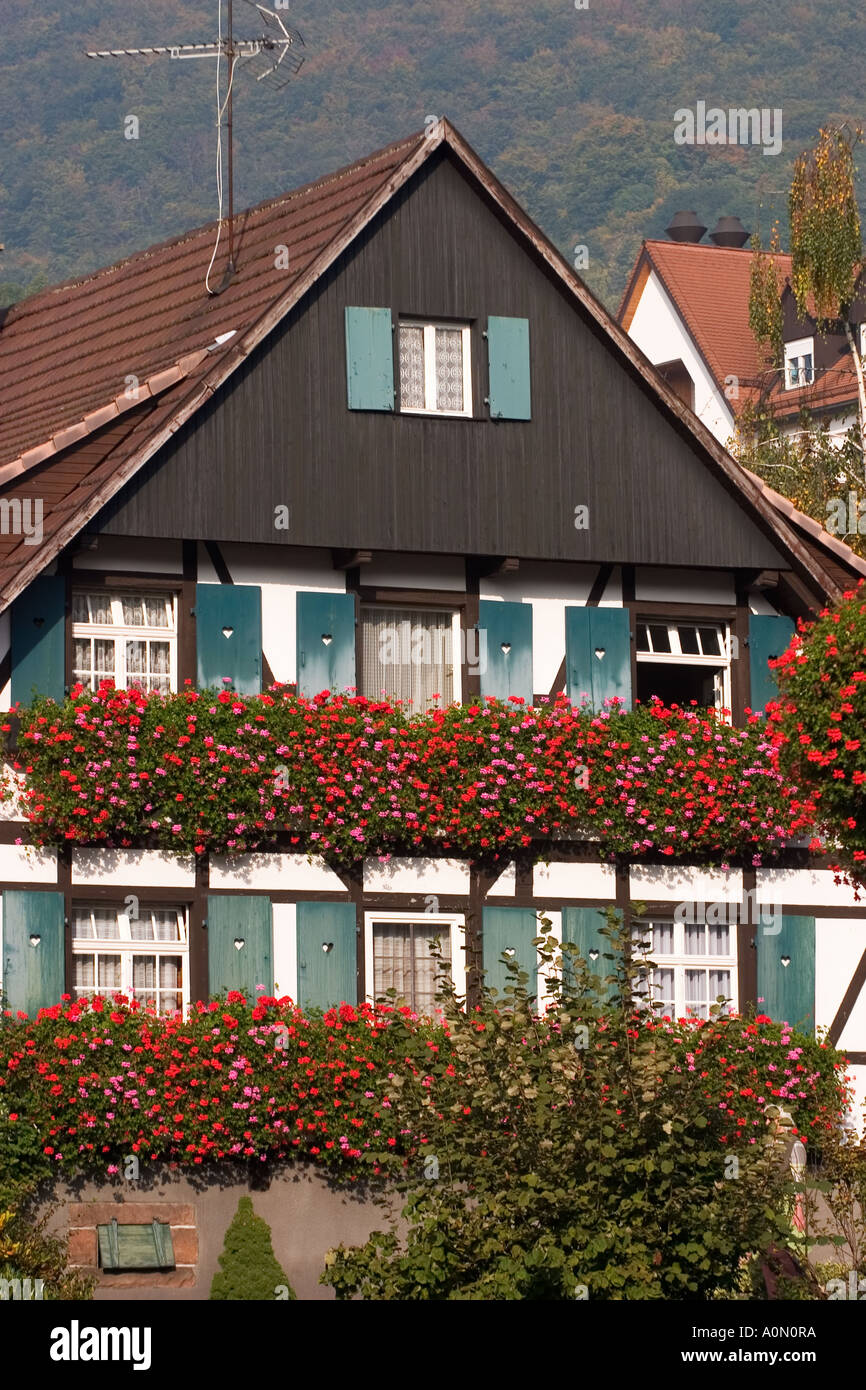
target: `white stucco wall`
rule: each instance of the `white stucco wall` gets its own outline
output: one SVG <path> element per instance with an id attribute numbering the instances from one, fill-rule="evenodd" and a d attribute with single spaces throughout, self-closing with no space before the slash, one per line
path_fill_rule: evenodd
<path id="1" fill-rule="evenodd" d="M 654 365 L 681 359 L 694 382 L 694 413 L 724 446 L 734 432 L 734 419 L 728 404 L 718 390 L 710 373 L 683 323 L 675 306 L 653 270 L 644 285 L 628 334 Z"/>

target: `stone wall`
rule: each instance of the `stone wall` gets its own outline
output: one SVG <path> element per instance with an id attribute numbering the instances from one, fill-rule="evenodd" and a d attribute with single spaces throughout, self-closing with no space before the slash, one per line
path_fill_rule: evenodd
<path id="1" fill-rule="evenodd" d="M 256 1212 L 270 1224 L 275 1255 L 300 1300 L 333 1299 L 332 1291 L 318 1283 L 328 1250 L 338 1244 L 361 1244 L 374 1229 L 387 1227 L 388 1207 L 350 1185 L 334 1183 L 315 1171 L 287 1166 L 257 1181 L 227 1172 L 202 1181 L 163 1170 L 137 1182 L 122 1181 L 57 1183 L 50 1198 L 52 1231 L 69 1236 L 69 1262 L 98 1277 L 96 1300 L 207 1300 L 227 1230 L 243 1194 L 250 1194 Z M 110 1273 L 98 1269 L 96 1226 L 114 1218 L 121 1224 L 148 1224 L 154 1219 L 170 1223 L 176 1264 L 174 1271 Z"/>

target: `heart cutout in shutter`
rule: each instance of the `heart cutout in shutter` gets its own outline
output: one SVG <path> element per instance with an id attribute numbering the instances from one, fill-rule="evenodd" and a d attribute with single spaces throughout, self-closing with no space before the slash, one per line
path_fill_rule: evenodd
<path id="1" fill-rule="evenodd" d="M 515 948 L 507 948 L 503 951 L 506 957 L 510 958 L 514 957 L 515 953 Z"/>
<path id="2" fill-rule="evenodd" d="M 244 947 L 245 943 L 245 938 L 235 938 L 233 943 L 236 950 L 240 951 Z"/>
<path id="3" fill-rule="evenodd" d="M 333 950 L 334 942 L 322 942 L 322 950 L 324 953 L 328 953 Z"/>
<path id="4" fill-rule="evenodd" d="M 596 658 L 600 660 L 604 657 L 606 653 L 606 649 L 602 648 L 595 648 L 595 654 Z"/>
<path id="5" fill-rule="evenodd" d="M 332 634 L 328 633 L 327 634 L 323 634 L 321 639 L 324 645 L 330 645 L 333 639 Z"/>
<path id="6" fill-rule="evenodd" d="M 589 951 L 589 957 L 593 962 L 597 960 L 599 956 L 599 950 L 594 948 Z"/>
<path id="7" fill-rule="evenodd" d="M 39 630 L 44 625 L 45 619 L 41 617 L 37 617 L 33 619 L 34 624 Z"/>
<path id="8" fill-rule="evenodd" d="M 29 942 L 30 946 L 34 948 L 39 946 L 42 937 L 38 934 L 32 933 L 29 937 Z"/>
<path id="9" fill-rule="evenodd" d="M 787 968 L 789 965 L 791 960 L 790 956 L 781 956 L 781 962 L 782 966 Z"/>
<path id="10" fill-rule="evenodd" d="M 233 634 L 234 628 L 226 626 L 222 628 L 222 633 L 225 639 L 229 639 Z"/>
<path id="11" fill-rule="evenodd" d="M 502 642 L 501 647 L 503 654 L 507 656 L 510 652 L 511 648 L 511 644 L 507 642 Z"/>

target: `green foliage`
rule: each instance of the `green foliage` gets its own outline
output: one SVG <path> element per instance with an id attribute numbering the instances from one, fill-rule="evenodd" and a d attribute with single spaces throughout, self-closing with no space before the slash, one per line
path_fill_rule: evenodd
<path id="1" fill-rule="evenodd" d="M 423 0 L 321 0 L 314 6 L 299 1 L 290 11 L 307 44 L 307 63 L 287 93 L 271 94 L 239 73 L 235 89 L 237 203 L 242 207 L 299 185 L 423 126 L 427 113 L 447 114 L 570 260 L 577 242 L 590 248 L 588 281 L 614 307 L 643 235 L 661 235 L 674 210 L 692 206 L 699 187 L 701 217 L 710 227 L 720 214 L 738 212 L 746 223 L 782 215 L 792 151 L 803 146 L 827 113 L 828 73 L 853 73 L 863 52 L 862 10 L 856 0 L 836 0 L 830 24 L 821 5 L 787 10 L 781 35 L 776 0 L 739 5 L 708 0 L 620 0 L 579 11 L 567 0 L 445 0 L 434 25 Z M 148 5 L 106 7 L 102 0 L 78 0 L 61 11 L 24 0 L 5 0 L 0 82 L 3 119 L 3 278 L 25 284 L 41 271 L 52 284 L 216 217 L 213 65 L 142 59 L 87 61 L 84 49 L 207 39 L 216 32 L 214 0 L 152 0 Z M 780 94 L 797 93 L 784 107 L 785 148 L 778 158 L 765 159 L 758 148 L 679 147 L 673 140 L 674 112 L 685 94 L 708 88 L 746 107 L 779 104 Z M 140 139 L 124 140 L 123 122 L 129 112 L 140 117 Z M 241 33 L 248 6 L 235 4 L 235 28 Z M 860 98 L 852 82 L 849 111 Z"/>
<path id="2" fill-rule="evenodd" d="M 0 1279 L 42 1280 L 44 1301 L 78 1301 L 91 1299 L 95 1282 L 92 1278 L 67 1267 L 67 1242 L 47 1232 L 50 1212 L 35 1213 L 36 1185 L 34 1181 L 15 1180 L 0 1167 Z"/>
<path id="3" fill-rule="evenodd" d="M 778 675 L 782 699 L 772 718 L 779 735 L 779 762 L 807 795 L 811 794 L 817 806 L 819 822 L 840 853 L 840 862 L 856 882 L 866 883 L 866 819 L 863 815 L 866 761 L 866 591 L 862 579 L 854 590 L 848 591 L 834 608 L 822 610 L 816 622 L 805 626 L 779 661 Z"/>
<path id="4" fill-rule="evenodd" d="M 852 296 L 862 254 L 860 222 L 856 193 L 853 149 L 861 137 L 861 131 L 830 127 L 821 130 L 817 145 L 797 158 L 789 198 L 793 289 L 801 317 L 811 312 L 823 320 L 836 319 L 844 314 Z"/>
<path id="5" fill-rule="evenodd" d="M 761 415 L 748 407 L 739 418 L 737 435 L 729 447 L 738 461 L 832 534 L 837 535 L 857 553 L 866 557 L 866 517 L 860 518 L 857 501 L 849 507 L 849 492 L 859 499 L 863 490 L 863 457 L 858 426 L 853 426 L 847 431 L 841 444 L 834 443 L 829 431 L 829 421 L 817 426 L 807 412 L 803 412 L 793 433 L 783 433 L 771 416 Z"/>
<path id="6" fill-rule="evenodd" d="M 753 235 L 751 243 L 754 252 L 750 265 L 749 325 L 758 346 L 769 354 L 772 365 L 777 365 L 781 359 L 783 347 L 783 320 L 781 302 L 781 291 L 774 256 L 779 250 L 778 229 L 774 228 L 769 255 L 763 251 L 759 232 Z"/>
<path id="7" fill-rule="evenodd" d="M 210 1300 L 251 1301 L 273 1300 L 280 1286 L 288 1290 L 288 1299 L 295 1299 L 296 1295 L 290 1285 L 273 1252 L 269 1224 L 254 1213 L 252 1201 L 248 1195 L 240 1199 L 237 1212 L 227 1231 L 223 1250 L 219 1258 L 220 1270 L 214 1275 L 210 1295 Z"/>
<path id="8" fill-rule="evenodd" d="M 417 1135 L 417 1156 L 404 1177 L 406 1238 L 393 1229 L 376 1232 L 363 1247 L 331 1251 L 322 1278 L 342 1299 L 359 1295 L 376 1300 L 680 1300 L 739 1296 L 744 1268 L 755 1253 L 787 1240 L 779 1124 L 772 1111 L 747 1134 L 723 1120 L 728 1142 L 720 1143 L 719 1119 L 707 1102 L 708 1073 L 698 1045 L 685 1064 L 675 1056 L 679 1025 L 637 1016 L 630 1000 L 651 963 L 629 955 L 626 934 L 610 913 L 606 930 L 616 970 L 600 982 L 571 946 L 563 947 L 571 968 L 559 971 L 554 1007 L 540 1019 L 527 996 L 526 977 L 517 974 L 502 1000 L 488 994 L 476 1011 L 464 1014 L 445 996 L 451 1061 L 464 1083 L 457 1095 L 442 1083 L 442 1060 L 407 1040 L 407 1064 L 391 1082 L 403 1124 Z M 557 966 L 556 945 L 550 938 L 538 941 L 546 966 Z"/>

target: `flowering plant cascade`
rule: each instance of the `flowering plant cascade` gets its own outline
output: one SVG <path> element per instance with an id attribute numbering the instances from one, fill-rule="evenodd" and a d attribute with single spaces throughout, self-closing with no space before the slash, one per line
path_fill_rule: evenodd
<path id="1" fill-rule="evenodd" d="M 702 712 L 653 704 L 626 713 L 614 705 L 597 715 L 562 698 L 532 709 L 518 699 L 456 705 L 412 717 L 395 704 L 348 695 L 301 698 L 278 686 L 259 696 L 189 689 L 170 695 L 117 690 L 105 683 L 95 694 L 77 686 L 62 706 L 41 699 L 22 712 L 16 762 L 32 838 L 40 845 L 69 841 L 118 847 L 148 845 L 171 851 L 241 853 L 275 846 L 279 834 L 300 851 L 350 857 L 438 849 L 478 855 L 530 850 L 559 837 L 597 839 L 601 856 L 745 857 L 757 864 L 812 826 L 814 805 L 776 765 L 776 731 L 761 720 L 735 729 Z"/>
<path id="2" fill-rule="evenodd" d="M 187 1016 L 158 1016 L 120 995 L 71 1002 L 68 996 L 30 1021 L 5 1016 L 0 1027 L 0 1167 L 9 1172 L 20 1159 L 30 1171 L 117 1173 L 125 1155 L 192 1166 L 219 1161 L 262 1161 L 300 1157 L 339 1171 L 351 1179 L 400 1167 L 426 1142 L 401 1113 L 400 1090 L 407 1079 L 426 1087 L 438 1118 L 458 1126 L 474 1113 L 471 1073 L 461 1046 L 455 1046 L 453 1021 L 421 1018 L 404 1006 L 346 1004 L 307 1016 L 289 998 L 262 997 L 251 1003 L 238 991 L 194 1005 Z M 767 1122 L 768 1107 L 785 1106 L 804 1136 L 819 1136 L 835 1124 L 844 1102 L 843 1058 L 826 1044 L 761 1015 L 752 1020 L 729 1015 L 674 1021 L 635 1011 L 627 1024 L 631 1036 L 651 1037 L 668 1058 L 664 1073 L 684 1078 L 698 1097 L 711 1144 L 732 1147 L 754 1144 Z M 563 1046 L 567 1017 L 553 1012 L 534 1020 L 525 1042 L 547 1053 L 555 1070 Z M 501 1016 L 501 1006 L 488 999 L 458 1025 L 481 1043 Z M 618 1033 L 601 1022 L 586 1062 L 617 1045 Z M 621 1102 L 606 1086 L 599 1086 L 598 1105 L 614 1112 Z"/>
<path id="3" fill-rule="evenodd" d="M 787 650 L 774 663 L 782 692 L 780 700 L 768 712 L 775 730 L 779 767 L 785 776 L 795 777 L 812 802 L 819 827 L 838 847 L 840 862 L 836 868 L 846 873 L 853 883 L 866 886 L 866 735 L 866 585 L 862 579 L 855 589 L 845 592 L 838 606 L 822 610 L 814 623 L 801 622 Z"/>

